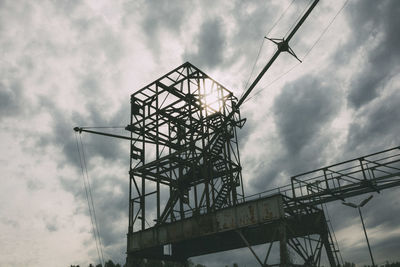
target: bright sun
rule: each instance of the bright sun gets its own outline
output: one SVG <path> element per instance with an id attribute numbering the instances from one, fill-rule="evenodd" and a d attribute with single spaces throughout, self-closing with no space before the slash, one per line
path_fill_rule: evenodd
<path id="1" fill-rule="evenodd" d="M 220 111 L 220 101 L 217 92 L 212 92 L 204 96 L 204 105 L 209 112 L 214 113 Z"/>

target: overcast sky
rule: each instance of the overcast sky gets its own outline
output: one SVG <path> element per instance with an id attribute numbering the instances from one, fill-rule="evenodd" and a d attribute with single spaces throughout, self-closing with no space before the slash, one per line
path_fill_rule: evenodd
<path id="1" fill-rule="evenodd" d="M 75 263 L 84 266 L 97 260 L 74 135 L 73 126 L 123 126 L 129 122 L 129 98 L 132 93 L 188 60 L 239 96 L 244 90 L 264 36 L 280 38 L 284 36 L 309 1 L 298 0 L 290 7 L 276 26 L 270 29 L 291 2 L 281 0 L 253 1 L 148 1 L 54 0 L 26 1 L 0 0 L 0 169 L 1 173 L 0 200 L 0 266 L 68 266 Z M 248 120 L 239 135 L 245 190 L 247 194 L 263 191 L 289 182 L 289 177 L 298 173 L 400 145 L 400 33 L 400 0 L 350 0 L 317 44 L 318 37 L 345 2 L 339 1 L 321 1 L 290 43 L 303 63 L 286 54 L 281 55 L 240 110 Z M 121 263 L 125 261 L 128 203 L 127 199 L 129 159 L 127 142 L 88 134 L 82 134 L 105 256 Z M 376 262 L 400 260 L 400 189 L 393 188 L 377 194 L 364 210 L 366 224 Z M 370 262 L 360 222 L 355 210 L 331 203 L 328 207 L 344 259 L 361 264 Z M 211 267 L 224 266 L 236 262 L 244 266 L 256 266 L 256 261 L 249 251 L 241 250 L 192 259 Z M 275 47 L 265 40 L 251 81 L 271 56 Z M 264 247 L 257 247 L 260 256 L 265 254 Z"/>

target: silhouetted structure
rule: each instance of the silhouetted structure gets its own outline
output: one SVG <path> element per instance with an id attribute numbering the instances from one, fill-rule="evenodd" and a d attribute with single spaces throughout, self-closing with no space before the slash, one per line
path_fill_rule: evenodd
<path id="1" fill-rule="evenodd" d="M 213 211 L 237 202 L 238 197 L 243 197 L 243 187 L 241 187 L 241 171 L 236 131 L 236 127 L 241 126 L 243 121 L 238 110 L 228 123 L 223 124 L 227 114 L 233 111 L 233 107 L 237 101 L 231 92 L 189 63 L 185 63 L 131 96 L 131 124 L 125 128 L 132 133 L 131 150 L 131 170 L 130 233 L 134 229 L 136 222 L 140 220 L 140 229 L 144 230 L 146 226 L 145 218 L 151 223 L 161 224 L 175 221 L 203 213 Z M 156 203 L 157 211 L 153 218 L 145 213 L 149 205 L 151 210 Z M 169 198 L 167 203 L 160 203 L 165 197 Z"/>
<path id="2" fill-rule="evenodd" d="M 286 265 L 290 262 L 287 246 L 291 246 L 304 261 L 311 264 L 320 261 L 322 245 L 324 246 L 330 262 L 334 266 L 338 260 L 323 212 L 314 206 L 301 203 L 285 195 L 276 193 L 253 199 L 244 197 L 237 137 L 236 133 L 237 127 L 242 127 L 244 122 L 236 105 L 237 100 L 231 92 L 189 63 L 185 63 L 132 95 L 131 100 L 131 123 L 125 128 L 132 133 L 131 140 L 130 199 L 127 259 L 128 266 L 139 266 L 142 258 L 184 262 L 190 257 L 248 246 L 262 265 L 263 263 L 250 247 L 259 244 L 279 242 L 279 247 L 282 265 Z M 305 249 L 300 239 L 306 239 L 308 243 Z M 151 213 L 156 205 L 156 212 Z"/>
<path id="3" fill-rule="evenodd" d="M 237 128 L 241 128 L 245 121 L 240 115 L 240 107 L 261 78 L 282 52 L 288 52 L 297 58 L 288 43 L 319 1 L 314 0 L 285 39 L 267 38 L 277 44 L 277 51 L 239 100 L 230 91 L 188 62 L 173 70 L 135 93 L 131 97 L 131 120 L 126 129 L 131 133 L 130 137 L 103 133 L 76 127 L 75 131 L 82 131 L 130 140 L 129 219 L 127 250 L 127 267 L 142 266 L 146 259 L 180 262 L 185 265 L 190 257 L 245 247 L 249 248 L 261 266 L 320 266 L 324 251 L 330 266 L 338 266 L 342 261 L 335 245 L 321 204 L 400 185 L 400 156 L 398 147 L 291 177 L 290 185 L 268 191 L 252 196 L 244 196 L 237 136 Z M 269 243 L 265 258 L 261 260 L 251 246 Z M 269 263 L 272 247 L 277 241 L 280 261 L 273 265 Z"/>
<path id="4" fill-rule="evenodd" d="M 234 114 L 230 120 L 226 121 L 227 116 L 233 111 L 237 100 L 230 91 L 212 79 L 199 69 L 187 62 L 137 92 L 131 96 L 131 124 L 126 127 L 132 134 L 131 149 L 130 190 L 130 201 L 128 246 L 132 248 L 139 244 L 134 240 L 137 236 L 133 233 L 135 229 L 143 231 L 152 226 L 158 228 L 163 225 L 181 221 L 237 204 L 244 197 L 236 128 L 243 126 L 244 120 L 241 119 L 239 110 L 235 110 Z M 156 214 L 147 214 L 156 204 Z M 158 249 L 163 252 L 161 245 Z"/>

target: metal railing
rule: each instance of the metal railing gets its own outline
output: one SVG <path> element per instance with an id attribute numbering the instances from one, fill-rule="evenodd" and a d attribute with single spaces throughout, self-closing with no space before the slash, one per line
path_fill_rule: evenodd
<path id="1" fill-rule="evenodd" d="M 319 204 L 337 200 L 344 200 L 345 198 L 363 194 L 374 191 L 377 192 L 384 189 L 400 185 L 400 146 L 382 151 L 358 158 L 346 161 L 308 172 L 291 177 L 292 197 L 301 201 L 312 204 Z"/>
<path id="2" fill-rule="evenodd" d="M 283 195 L 286 202 L 285 206 L 295 206 L 301 204 L 309 206 L 316 205 L 338 200 L 343 200 L 348 197 L 364 194 L 369 192 L 378 191 L 396 186 L 400 186 L 400 146 L 332 165 L 308 172 L 297 175 L 291 177 L 291 183 L 254 194 L 238 199 L 238 204 L 279 194 Z M 186 218 L 190 217 L 194 215 L 193 211 L 189 210 L 184 213 Z M 205 207 L 197 211 L 197 214 L 202 214 L 207 212 Z"/>

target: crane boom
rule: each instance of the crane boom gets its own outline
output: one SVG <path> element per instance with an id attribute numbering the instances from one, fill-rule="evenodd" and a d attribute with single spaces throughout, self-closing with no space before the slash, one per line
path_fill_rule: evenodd
<path id="1" fill-rule="evenodd" d="M 319 1 L 320 0 L 314 0 L 313 2 L 298 22 L 289 34 L 287 39 L 269 39 L 277 44 L 278 49 L 274 54 L 246 91 L 229 114 L 225 118 L 219 129 L 214 136 L 213 136 L 208 144 L 208 147 L 211 147 L 218 138 L 218 132 L 221 132 L 228 124 L 230 122 L 237 111 L 244 102 L 248 96 L 258 83 L 263 76 L 272 65 L 279 56 L 281 52 L 287 52 L 296 57 L 297 57 L 289 46 L 289 42 L 304 22 Z M 276 42 L 276 40 L 280 40 L 280 42 Z"/>
<path id="2" fill-rule="evenodd" d="M 246 91 L 245 93 L 238 102 L 236 106 L 237 110 L 240 107 L 251 92 L 255 87 L 266 72 L 271 66 L 275 61 L 277 59 L 281 52 L 288 52 L 297 58 L 291 49 L 290 50 L 289 42 L 304 22 L 319 1 L 320 0 L 314 0 L 313 2 L 305 13 L 299 21 L 295 26 L 286 39 L 268 39 L 271 40 L 277 44 L 278 49 L 266 65 L 258 75 L 253 82 Z M 280 42 L 276 42 L 276 40 L 280 40 Z"/>

